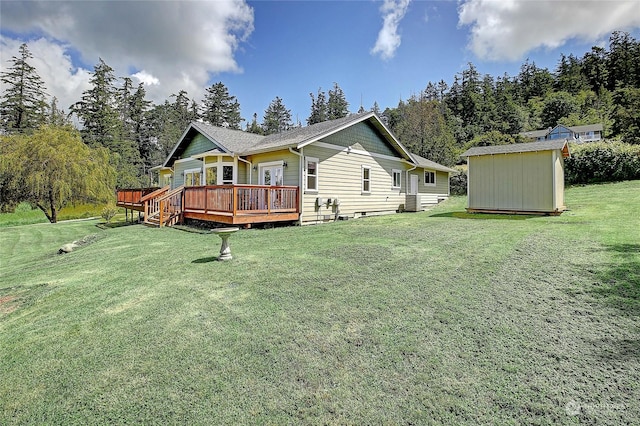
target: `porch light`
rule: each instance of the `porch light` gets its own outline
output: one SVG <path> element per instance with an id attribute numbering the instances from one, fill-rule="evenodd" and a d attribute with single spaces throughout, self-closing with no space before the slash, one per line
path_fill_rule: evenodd
<path id="1" fill-rule="evenodd" d="M 283 166 L 284 168 L 288 167 L 288 165 L 286 161 L 283 162 Z"/>
<path id="2" fill-rule="evenodd" d="M 257 171 L 257 166 L 254 165 L 252 169 L 254 170 L 252 171 Z"/>

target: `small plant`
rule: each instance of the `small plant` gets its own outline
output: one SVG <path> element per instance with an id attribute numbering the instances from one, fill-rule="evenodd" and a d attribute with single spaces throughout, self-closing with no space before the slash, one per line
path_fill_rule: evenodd
<path id="1" fill-rule="evenodd" d="M 116 206 L 112 204 L 109 204 L 102 210 L 101 217 L 104 218 L 107 223 L 110 223 L 114 216 L 117 214 L 118 210 Z"/>

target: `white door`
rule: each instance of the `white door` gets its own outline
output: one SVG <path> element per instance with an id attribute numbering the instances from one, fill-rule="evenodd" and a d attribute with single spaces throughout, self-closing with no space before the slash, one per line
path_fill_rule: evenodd
<path id="1" fill-rule="evenodd" d="M 410 184 L 409 195 L 416 195 L 418 192 L 418 175 L 412 175 L 414 174 L 410 175 Z"/>

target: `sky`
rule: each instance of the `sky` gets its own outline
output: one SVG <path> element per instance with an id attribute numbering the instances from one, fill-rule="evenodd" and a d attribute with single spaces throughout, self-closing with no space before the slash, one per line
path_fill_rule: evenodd
<path id="1" fill-rule="evenodd" d="M 205 88 L 222 81 L 240 104 L 242 117 L 250 122 L 255 112 L 260 123 L 270 102 L 279 97 L 291 112 L 293 120 L 306 124 L 311 104 L 310 93 L 328 92 L 336 82 L 344 92 L 352 113 L 362 106 L 369 111 L 376 101 L 382 111 L 425 89 L 428 83 L 443 80 L 449 84 L 471 62 L 483 74 L 516 76 L 525 59 L 554 71 L 561 53 L 581 57 L 594 46 L 606 47 L 611 31 L 628 31 L 636 39 L 640 39 L 640 0 L 460 0 L 257 1 L 230 0 L 202 1 L 63 1 L 22 1 L 0 0 L 0 71 L 4 72 L 21 44 L 26 42 L 34 57 L 31 61 L 44 81 L 49 95 L 57 97 L 59 107 L 67 110 L 90 87 L 88 82 L 93 68 L 101 58 L 114 69 L 117 77 L 131 77 L 134 83 L 143 82 L 150 100 L 157 104 L 184 89 L 198 103 L 204 98 Z"/>

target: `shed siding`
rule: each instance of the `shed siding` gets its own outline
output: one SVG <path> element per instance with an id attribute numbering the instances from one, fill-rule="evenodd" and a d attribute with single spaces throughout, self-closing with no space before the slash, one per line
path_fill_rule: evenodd
<path id="1" fill-rule="evenodd" d="M 469 181 L 468 207 L 478 209 L 490 209 L 495 208 L 494 195 L 493 177 L 494 163 L 494 155 L 488 155 L 486 156 L 477 156 L 469 157 L 468 177 Z"/>
<path id="2" fill-rule="evenodd" d="M 552 151 L 530 152 L 473 156 L 468 158 L 469 164 L 469 184 L 468 207 L 472 209 L 501 210 L 531 211 L 550 212 L 563 205 L 564 179 L 561 156 Z"/>

